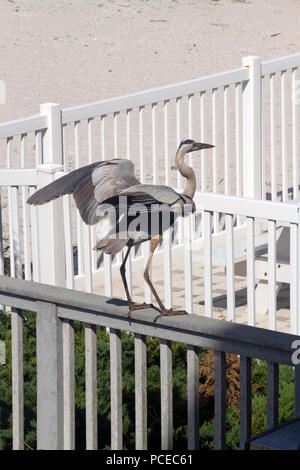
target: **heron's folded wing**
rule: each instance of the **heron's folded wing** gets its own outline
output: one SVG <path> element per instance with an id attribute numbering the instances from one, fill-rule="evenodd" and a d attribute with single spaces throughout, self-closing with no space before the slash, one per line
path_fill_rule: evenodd
<path id="1" fill-rule="evenodd" d="M 195 211 L 195 205 L 192 199 L 183 194 L 178 193 L 172 188 L 167 186 L 157 185 L 137 184 L 122 191 L 118 194 L 104 201 L 98 208 L 98 213 L 100 214 L 106 212 L 108 215 L 111 211 L 119 214 L 126 213 L 130 214 L 136 204 L 136 209 L 139 213 L 143 212 L 164 212 L 164 210 L 169 213 L 170 212 L 177 213 L 184 215 Z"/>
<path id="2" fill-rule="evenodd" d="M 158 206 L 166 205 L 171 208 L 175 205 L 182 201 L 181 195 L 171 188 L 167 186 L 161 186 L 141 184 L 136 184 L 103 201 L 103 203 L 98 207 L 97 214 L 108 213 L 111 211 L 116 211 L 119 215 L 129 210 L 135 205 L 139 206 L 138 212 L 153 212 L 155 206 L 160 205 Z"/>
<path id="3" fill-rule="evenodd" d="M 133 202 L 139 203 L 143 203 L 147 201 L 155 203 L 166 204 L 170 205 L 170 206 L 180 199 L 181 199 L 181 195 L 172 188 L 168 186 L 159 185 L 143 184 L 137 184 L 137 185 L 124 189 L 121 194 L 129 196 Z"/>

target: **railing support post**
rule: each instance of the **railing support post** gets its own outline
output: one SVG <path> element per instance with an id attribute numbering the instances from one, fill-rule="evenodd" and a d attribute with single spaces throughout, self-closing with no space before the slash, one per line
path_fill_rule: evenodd
<path id="1" fill-rule="evenodd" d="M 123 429 L 122 406 L 122 354 L 121 331 L 111 328 L 110 331 L 110 377 L 111 399 L 111 450 L 123 450 Z"/>
<path id="2" fill-rule="evenodd" d="M 243 67 L 249 69 L 249 80 L 243 83 L 242 89 L 243 111 L 243 196 L 252 198 L 261 199 L 262 197 L 262 107 L 261 66 L 261 61 L 260 57 L 250 56 L 243 58 Z"/>
<path id="3" fill-rule="evenodd" d="M 216 349 L 215 353 L 215 403 L 214 407 L 215 417 L 215 450 L 222 450 L 226 448 L 226 392 L 227 388 L 226 379 L 226 353 L 222 351 L 217 351 Z"/>
<path id="4" fill-rule="evenodd" d="M 267 427 L 268 429 L 272 428 L 278 424 L 278 419 L 279 397 L 279 364 L 274 362 L 268 362 L 267 383 Z"/>
<path id="5" fill-rule="evenodd" d="M 240 356 L 240 449 L 244 450 L 246 443 L 251 436 L 251 422 L 252 418 L 251 401 L 251 357 Z"/>
<path id="6" fill-rule="evenodd" d="M 146 337 L 142 335 L 135 335 L 135 415 L 136 437 L 136 450 L 147 450 L 147 352 Z"/>
<path id="7" fill-rule="evenodd" d="M 38 301 L 37 308 L 37 408 L 37 448 L 45 450 L 59 450 L 63 449 L 63 373 L 62 348 L 62 321 L 57 317 L 57 305 L 45 302 Z"/>
<path id="8" fill-rule="evenodd" d="M 163 339 L 160 342 L 160 369 L 161 391 L 161 450 L 173 450 L 173 392 L 172 369 L 172 349 L 171 342 Z"/>
<path id="9" fill-rule="evenodd" d="M 294 413 L 294 417 L 296 418 L 300 418 L 300 364 L 299 364 L 295 366 L 294 371 L 294 394 L 295 398 Z"/>
<path id="10" fill-rule="evenodd" d="M 199 425 L 200 427 L 199 418 L 199 348 L 188 345 L 187 348 L 187 355 L 188 391 L 188 450 L 199 450 Z"/>

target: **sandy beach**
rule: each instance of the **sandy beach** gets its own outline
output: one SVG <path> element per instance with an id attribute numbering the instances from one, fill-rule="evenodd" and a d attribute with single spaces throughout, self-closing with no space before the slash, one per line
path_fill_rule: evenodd
<path id="1" fill-rule="evenodd" d="M 251 0 L 247 1 L 219 0 L 66 0 L 0 0 L 0 79 L 6 83 L 6 105 L 0 105 L 0 122 L 38 113 L 40 102 L 56 102 L 65 107 L 125 94 L 219 72 L 241 66 L 242 56 L 257 55 L 266 60 L 298 52 L 300 48 L 300 3 L 296 0 Z"/>

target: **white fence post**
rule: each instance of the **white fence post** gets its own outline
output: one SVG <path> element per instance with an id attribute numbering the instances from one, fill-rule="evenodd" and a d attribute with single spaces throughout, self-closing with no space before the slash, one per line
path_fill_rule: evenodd
<path id="1" fill-rule="evenodd" d="M 48 126 L 46 131 L 43 137 L 43 163 L 50 163 L 63 164 L 62 130 L 61 111 L 60 105 L 56 103 L 45 103 L 40 105 L 40 114 L 47 115 L 48 122 Z"/>
<path id="2" fill-rule="evenodd" d="M 243 83 L 242 91 L 243 101 L 243 191 L 243 196 L 252 198 L 261 199 L 262 197 L 262 113 L 261 72 L 261 61 L 260 57 L 251 56 L 243 58 L 243 67 L 249 69 L 249 80 Z"/>
<path id="3" fill-rule="evenodd" d="M 64 231 L 63 206 L 63 200 L 60 198 L 47 204 L 37 207 L 37 231 L 38 259 L 36 260 L 39 277 L 39 281 L 45 283 L 60 286 L 65 286 L 66 278 Z M 52 182 L 55 178 L 56 173 L 63 170 L 62 133 L 60 105 L 53 103 L 47 103 L 40 106 L 41 114 L 47 115 L 48 119 L 48 126 L 46 131 L 43 136 L 43 164 L 37 167 L 38 173 L 38 189 Z"/>
<path id="4" fill-rule="evenodd" d="M 39 278 L 39 282 L 64 287 L 66 278 L 65 255 L 65 245 L 63 211 L 63 200 L 60 198 L 41 206 L 37 206 L 37 220 L 36 218 L 37 228 L 38 258 L 36 261 Z M 55 178 L 55 173 L 62 170 L 62 165 L 48 163 L 37 166 L 38 174 L 38 189 L 52 182 Z"/>

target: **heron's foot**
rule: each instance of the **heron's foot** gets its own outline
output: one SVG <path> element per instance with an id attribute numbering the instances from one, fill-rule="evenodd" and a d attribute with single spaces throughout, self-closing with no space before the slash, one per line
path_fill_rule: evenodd
<path id="1" fill-rule="evenodd" d="M 136 310 L 144 309 L 148 308 L 152 308 L 153 306 L 154 305 L 150 303 L 148 304 L 144 302 L 145 303 L 139 304 L 133 304 L 129 306 L 130 308 L 129 307 L 128 317 L 130 317 L 132 312 Z"/>
<path id="2" fill-rule="evenodd" d="M 163 312 L 155 317 L 154 322 L 156 322 L 158 318 L 166 316 L 183 315 L 189 314 L 184 310 L 180 310 L 167 309 L 163 311 L 161 311 Z"/>

